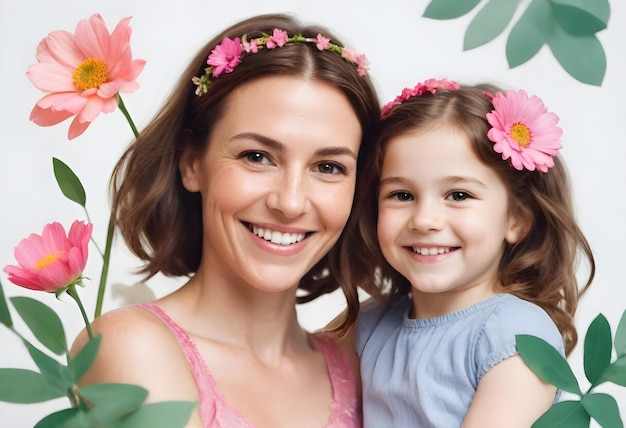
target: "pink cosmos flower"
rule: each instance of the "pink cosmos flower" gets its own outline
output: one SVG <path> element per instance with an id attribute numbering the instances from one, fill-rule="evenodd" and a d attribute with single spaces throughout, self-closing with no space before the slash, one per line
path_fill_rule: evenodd
<path id="1" fill-rule="evenodd" d="M 284 31 L 276 28 L 271 35 L 266 43 L 266 47 L 269 49 L 273 49 L 276 47 L 282 47 L 288 40 L 288 34 Z"/>
<path id="2" fill-rule="evenodd" d="M 428 79 L 423 82 L 418 83 L 414 88 L 404 88 L 401 93 L 394 100 L 389 102 L 382 108 L 381 113 L 382 118 L 386 117 L 395 105 L 398 105 L 407 100 L 413 97 L 419 96 L 427 92 L 435 94 L 438 89 L 453 90 L 459 90 L 460 86 L 458 83 L 447 79 Z"/>
<path id="3" fill-rule="evenodd" d="M 60 223 L 56 222 L 48 224 L 44 227 L 42 235 L 32 234 L 20 242 L 13 252 L 19 266 L 8 265 L 3 269 L 8 275 L 8 279 L 16 285 L 29 289 L 48 292 L 58 292 L 76 284 L 82 279 L 82 273 L 86 265 L 88 254 L 88 245 L 91 235 L 93 226 L 77 220 L 73 223 L 67 236 L 63 227 Z"/>
<path id="4" fill-rule="evenodd" d="M 212 67 L 212 75 L 217 78 L 224 73 L 229 73 L 233 71 L 236 66 L 240 63 L 243 49 L 240 38 L 236 38 L 233 40 L 227 37 L 222 40 L 222 43 L 216 46 L 208 57 L 207 64 Z"/>
<path id="5" fill-rule="evenodd" d="M 494 150 L 502 155 L 503 161 L 510 158 L 513 166 L 519 170 L 526 169 L 532 171 L 536 169 L 542 172 L 547 172 L 549 168 L 554 166 L 553 156 L 557 155 L 561 147 L 560 139 L 562 135 L 562 129 L 557 126 L 559 119 L 557 115 L 548 111 L 541 100 L 536 96 L 529 97 L 524 90 L 515 91 L 510 89 L 506 94 L 498 92 L 492 100 L 494 110 L 486 115 L 488 122 L 492 127 L 488 132 L 488 138 L 495 143 Z"/>
<path id="6" fill-rule="evenodd" d="M 110 35 L 102 17 L 97 13 L 78 23 L 74 34 L 61 30 L 52 32 L 38 44 L 36 57 L 39 62 L 28 67 L 26 74 L 36 88 L 48 94 L 37 102 L 30 115 L 30 120 L 41 126 L 52 126 L 75 115 L 68 132 L 68 138 L 72 139 L 81 135 L 99 114 L 113 112 L 118 105 L 117 94 L 121 92 L 130 93 L 136 91 L 139 86 L 135 80 L 145 66 L 145 60 L 132 59 L 130 44 L 131 29 L 128 24 L 131 18 L 122 19 Z"/>
<path id="7" fill-rule="evenodd" d="M 243 49 L 248 53 L 258 53 L 258 48 L 257 39 L 253 39 L 248 42 L 246 41 L 242 41 Z"/>
<path id="8" fill-rule="evenodd" d="M 342 57 L 357 65 L 357 71 L 360 76 L 365 76 L 367 73 L 367 66 L 369 65 L 369 61 L 365 55 L 366 54 L 362 54 L 356 53 L 352 48 L 343 47 L 341 53 Z"/>
<path id="9" fill-rule="evenodd" d="M 321 51 L 328 49 L 330 46 L 330 39 L 323 36 L 324 35 L 318 34 L 316 38 L 316 47 Z"/>

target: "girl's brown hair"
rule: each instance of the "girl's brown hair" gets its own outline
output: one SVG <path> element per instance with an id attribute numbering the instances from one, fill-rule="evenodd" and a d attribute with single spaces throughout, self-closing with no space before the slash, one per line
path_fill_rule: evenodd
<path id="1" fill-rule="evenodd" d="M 493 142 L 486 137 L 490 126 L 485 117 L 494 108 L 485 92 L 495 94 L 499 89 L 490 85 L 478 85 L 457 90 L 438 90 L 435 94 L 427 93 L 412 98 L 394 107 L 382 121 L 374 154 L 366 166 L 356 196 L 354 221 L 348 224 L 341 251 L 348 269 L 345 279 L 362 288 L 375 297 L 393 300 L 410 292 L 411 284 L 385 261 L 377 241 L 378 195 L 377 191 L 385 148 L 389 141 L 399 136 L 418 131 L 426 132 L 436 126 L 452 126 L 467 136 L 475 153 L 482 162 L 498 174 L 508 188 L 510 211 L 533 221 L 528 234 L 515 245 L 506 244 L 499 270 L 499 279 L 502 289 L 496 291 L 510 293 L 540 306 L 549 314 L 561 332 L 568 355 L 578 340 L 573 318 L 579 298 L 589 287 L 595 273 L 595 263 L 590 246 L 575 220 L 570 183 L 565 166 L 559 156 L 554 159 L 555 165 L 546 173 L 515 169 L 493 149 Z M 576 275 L 580 254 L 587 260 L 589 269 L 587 281 L 579 288 Z"/>
<path id="2" fill-rule="evenodd" d="M 129 147 L 116 165 L 111 180 L 113 211 L 120 231 L 131 251 L 146 263 L 140 271 L 149 278 L 160 272 L 168 276 L 192 275 L 198 269 L 202 251 L 202 224 L 200 195 L 184 190 L 178 168 L 181 155 L 185 149 L 205 150 L 212 129 L 223 113 L 225 102 L 232 91 L 242 84 L 267 76 L 294 76 L 326 83 L 340 90 L 350 103 L 361 125 L 363 135 L 357 167 L 360 171 L 364 159 L 372 153 L 374 132 L 380 113 L 379 101 L 369 77 L 359 75 L 356 65 L 344 59 L 336 52 L 318 50 L 314 43 L 292 43 L 279 48 L 242 56 L 241 62 L 233 71 L 213 80 L 207 93 L 196 97 L 192 77 L 204 75 L 208 53 L 226 37 L 233 39 L 245 35 L 250 39 L 272 33 L 275 28 L 286 31 L 290 36 L 300 34 L 314 39 L 319 32 L 337 45 L 344 45 L 324 27 L 302 25 L 290 16 L 273 14 L 254 17 L 235 24 L 218 35 L 201 48 L 180 79 L 172 94 L 155 118 Z M 299 302 L 309 301 L 338 287 L 337 281 L 331 281 L 336 265 L 332 260 L 335 256 L 334 248 L 301 280 L 300 288 L 306 292 L 298 297 Z M 354 288 L 344 285 L 351 307 L 359 307 Z"/>

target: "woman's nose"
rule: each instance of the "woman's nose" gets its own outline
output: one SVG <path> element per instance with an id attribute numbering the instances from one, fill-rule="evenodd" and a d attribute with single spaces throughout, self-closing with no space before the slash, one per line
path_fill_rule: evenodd
<path id="1" fill-rule="evenodd" d="M 291 219 L 296 218 L 308 211 L 310 205 L 309 192 L 310 190 L 306 178 L 303 173 L 291 172 L 285 172 L 274 181 L 273 188 L 267 198 L 267 206 L 271 209 L 280 212 L 285 217 Z"/>

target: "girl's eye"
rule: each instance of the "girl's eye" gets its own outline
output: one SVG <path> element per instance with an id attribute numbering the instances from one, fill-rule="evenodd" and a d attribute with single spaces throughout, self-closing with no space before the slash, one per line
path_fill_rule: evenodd
<path id="1" fill-rule="evenodd" d="M 318 171 L 323 174 L 328 174 L 332 175 L 337 174 L 345 174 L 346 169 L 343 165 L 333 162 L 322 162 L 317 165 Z"/>
<path id="2" fill-rule="evenodd" d="M 270 164 L 271 162 L 268 156 L 264 152 L 254 151 L 250 151 L 242 154 L 241 157 L 252 163 L 261 164 Z"/>
<path id="3" fill-rule="evenodd" d="M 454 201 L 463 201 L 467 199 L 471 198 L 471 195 L 469 193 L 462 191 L 454 191 L 449 194 L 448 198 Z"/>
<path id="4" fill-rule="evenodd" d="M 414 199 L 412 194 L 408 192 L 396 192 L 391 195 L 391 198 L 402 202 L 406 201 L 410 201 Z"/>

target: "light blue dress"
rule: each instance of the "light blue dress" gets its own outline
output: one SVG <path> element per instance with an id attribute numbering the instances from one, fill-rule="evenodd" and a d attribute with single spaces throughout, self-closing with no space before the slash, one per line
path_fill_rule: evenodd
<path id="1" fill-rule="evenodd" d="M 563 343 L 559 331 L 548 315 L 538 306 L 509 294 L 499 294 L 460 311 L 433 319 L 409 319 L 408 314 L 412 306 L 410 298 L 406 297 L 389 306 L 379 306 L 363 311 L 359 316 L 357 339 L 357 350 L 360 356 L 363 393 L 364 428 L 453 428 L 460 427 L 468 410 L 481 377 L 496 364 L 516 354 L 515 334 L 530 334 L 544 339 L 563 354 Z"/>

